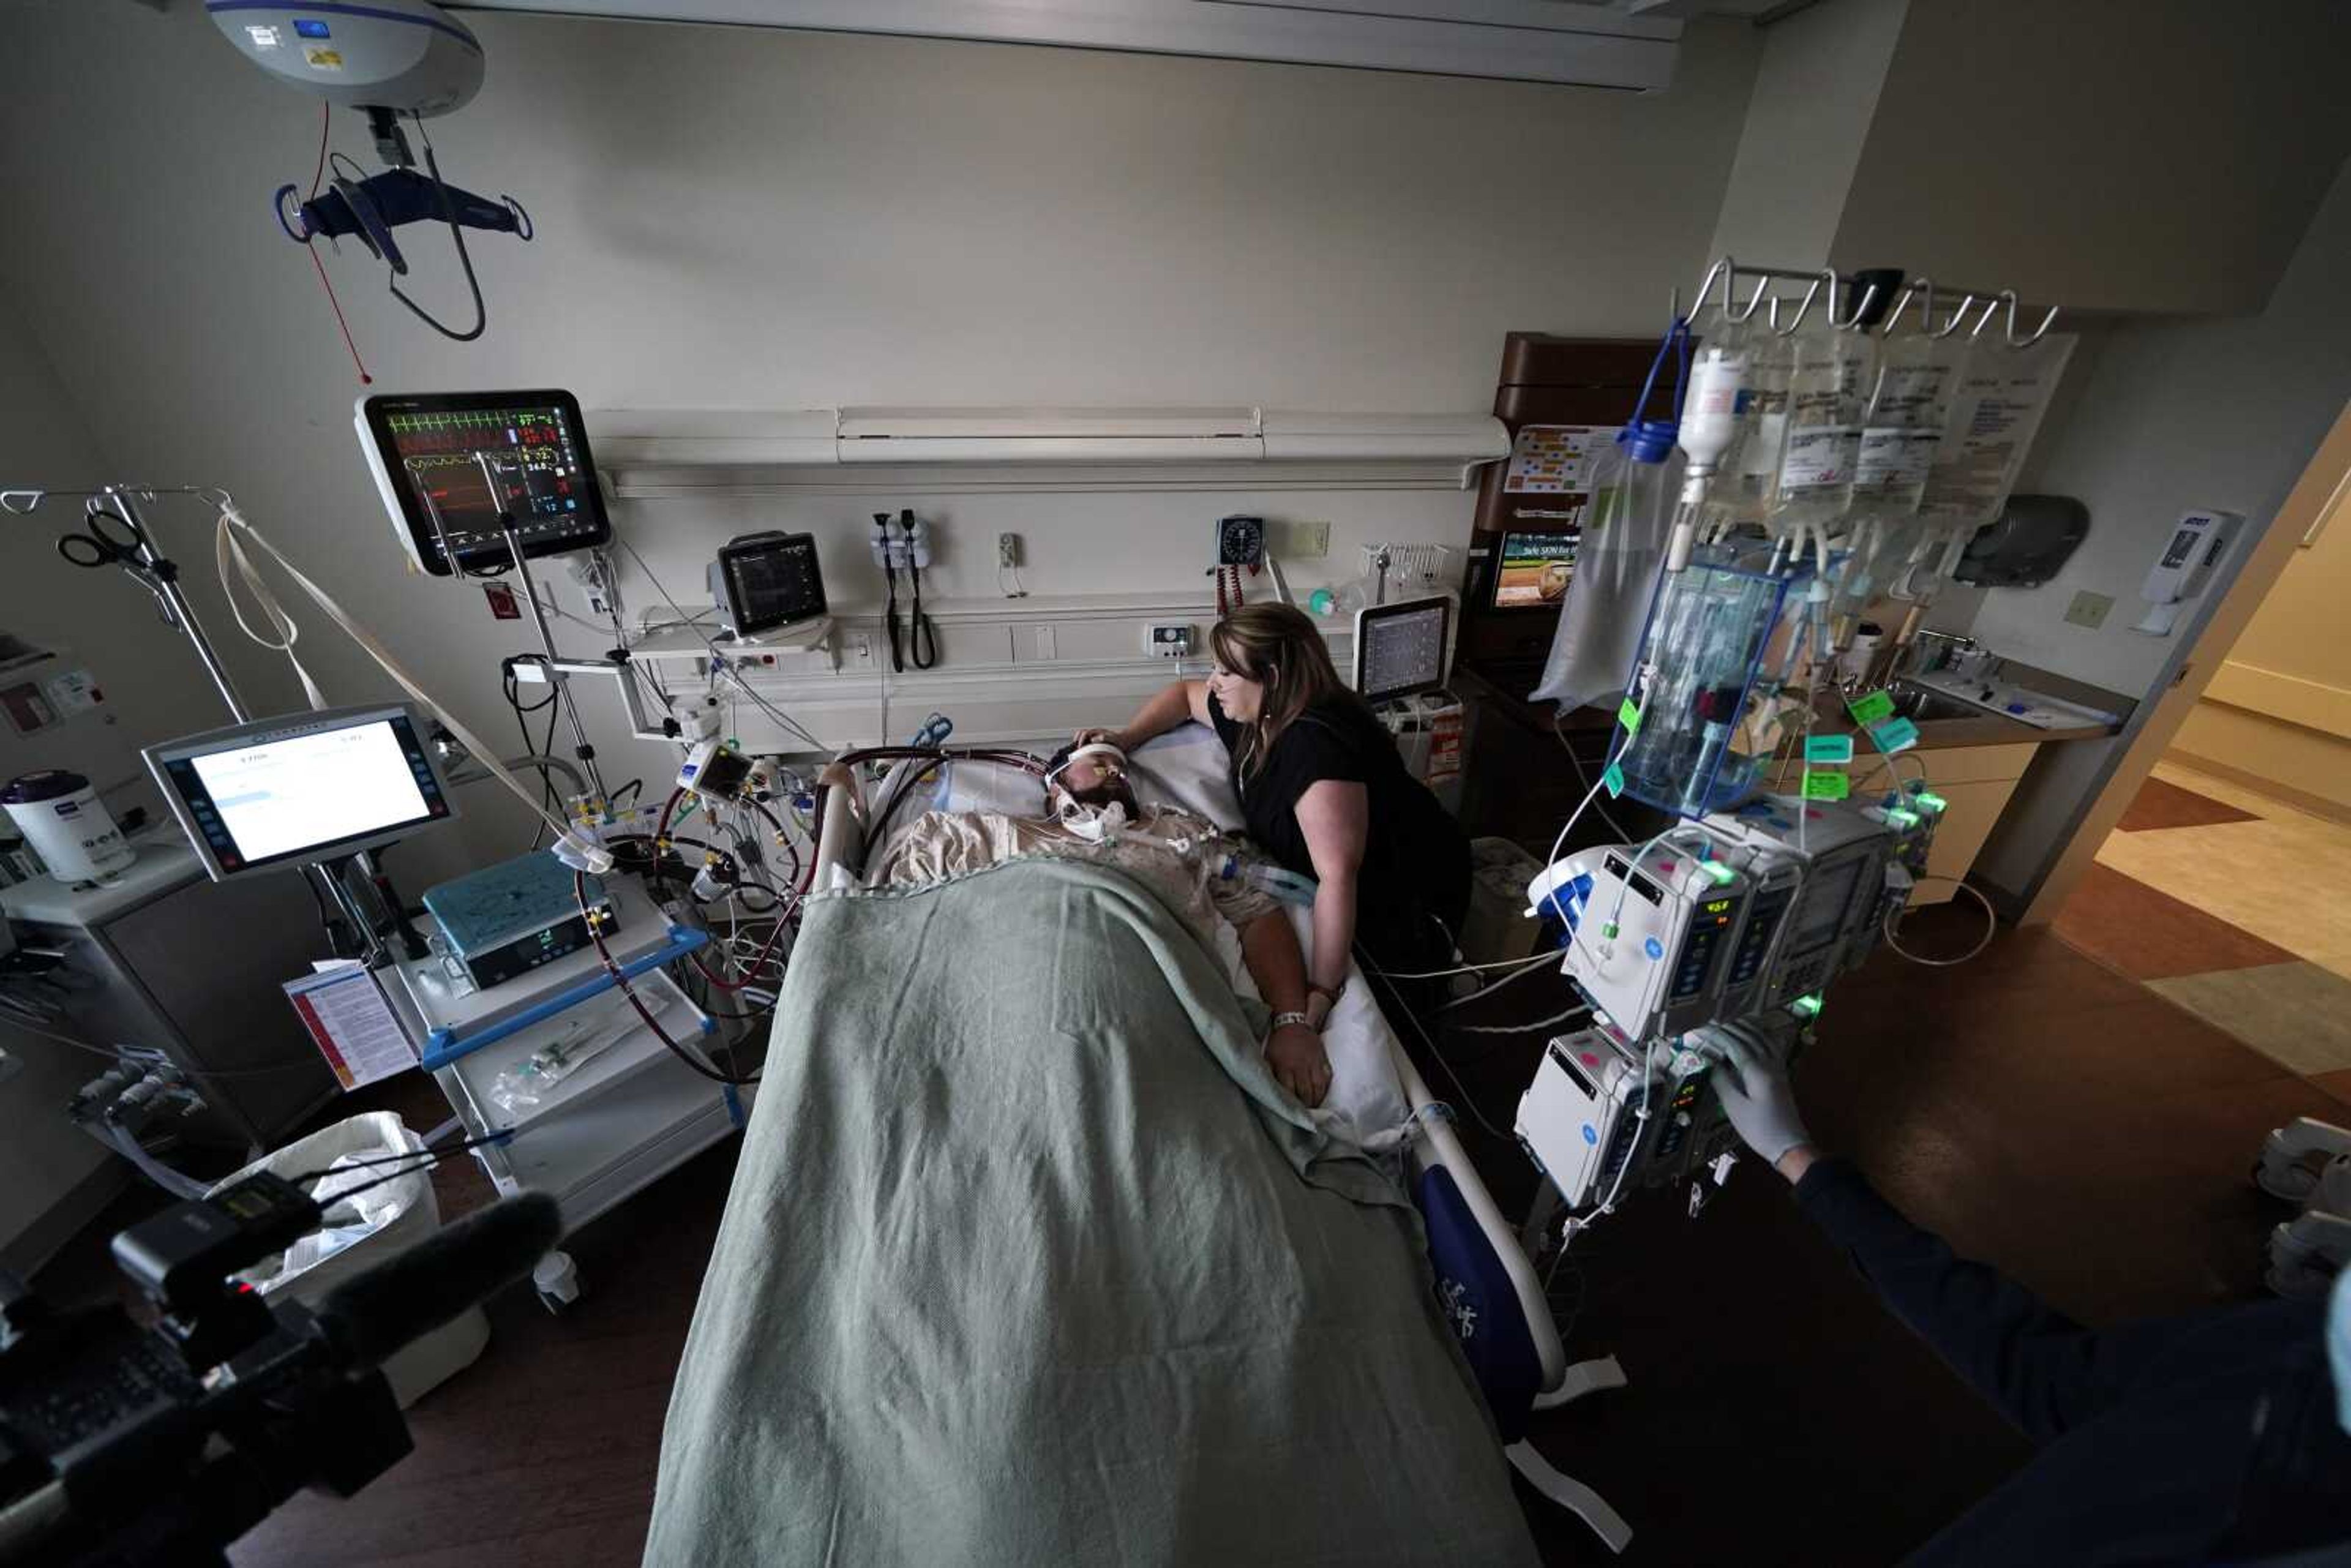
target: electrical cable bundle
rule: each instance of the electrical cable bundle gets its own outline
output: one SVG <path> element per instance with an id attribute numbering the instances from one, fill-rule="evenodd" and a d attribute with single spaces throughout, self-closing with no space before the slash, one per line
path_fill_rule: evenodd
<path id="1" fill-rule="evenodd" d="M 765 804 L 749 798 L 719 802 L 696 795 L 682 817 L 678 809 L 687 791 L 678 788 L 665 800 L 652 833 L 613 834 L 607 847 L 643 846 L 643 864 L 637 869 L 658 897 L 664 883 L 679 876 L 683 869 L 669 859 L 674 847 L 702 850 L 705 870 L 725 891 L 728 931 L 724 940 L 714 943 L 717 962 L 702 950 L 686 957 L 703 988 L 743 998 L 751 1010 L 704 1007 L 704 1010 L 729 1021 L 751 1021 L 772 1010 L 780 981 L 787 933 L 797 929 L 799 906 L 815 873 L 814 842 L 805 858 L 784 824 Z M 591 911 L 585 876 L 575 875 L 575 890 L 592 944 L 613 982 L 658 1040 L 699 1075 L 727 1085 L 757 1082 L 759 1074 L 735 1074 L 713 1068 L 665 1030 L 622 972 L 604 938 L 601 922 Z M 758 818 L 783 859 L 774 863 L 781 874 L 781 886 L 768 875 L 768 850 L 759 848 L 757 829 L 747 831 L 734 820 L 738 811 Z M 710 825 L 707 837 L 673 831 L 673 824 L 702 809 Z M 769 925 L 764 940 L 743 933 L 744 915 Z M 744 894 L 756 893 L 766 900 L 764 907 L 746 909 Z M 698 904 L 701 900 L 688 879 L 681 895 Z"/>

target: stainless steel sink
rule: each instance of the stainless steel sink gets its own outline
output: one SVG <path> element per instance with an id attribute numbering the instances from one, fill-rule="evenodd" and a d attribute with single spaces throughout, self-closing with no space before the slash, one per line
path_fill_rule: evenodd
<path id="1" fill-rule="evenodd" d="M 1980 718 L 1991 715 L 1992 710 L 1934 690 L 1902 682 L 1890 688 L 1896 714 L 1921 723 L 1957 718 Z"/>

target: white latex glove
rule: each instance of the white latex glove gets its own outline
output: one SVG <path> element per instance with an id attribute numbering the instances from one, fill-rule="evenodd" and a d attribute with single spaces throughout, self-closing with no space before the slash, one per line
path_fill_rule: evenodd
<path id="1" fill-rule="evenodd" d="M 1791 1148 L 1813 1142 L 1797 1108 L 1788 1073 L 1785 1041 L 1774 1039 L 1771 1030 L 1746 1023 L 1712 1027 L 1698 1031 L 1724 1059 L 1714 1076 L 1714 1087 L 1730 1122 L 1744 1142 L 1765 1164 L 1775 1166 Z"/>

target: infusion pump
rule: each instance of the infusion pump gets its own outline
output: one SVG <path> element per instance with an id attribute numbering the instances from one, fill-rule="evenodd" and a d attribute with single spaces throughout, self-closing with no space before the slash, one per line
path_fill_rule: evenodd
<path id="1" fill-rule="evenodd" d="M 1831 979 L 1862 963 L 1879 943 L 1886 920 L 1905 904 L 1929 843 L 1936 815 L 1925 795 L 1876 805 L 1771 796 L 1687 823 L 1644 845 L 1595 847 L 1548 869 L 1529 889 L 1535 911 L 1555 913 L 1570 929 L 1563 970 L 1594 1006 L 1592 1027 L 1552 1040 L 1518 1111 L 1519 1138 L 1572 1207 L 1608 1202 L 1620 1191 L 1692 1178 L 1724 1157 L 1733 1141 L 1708 1084 L 1719 1061 L 1685 1036 L 1706 1026 L 1752 1019 L 1775 1031 L 1801 1032 Z"/>
<path id="2" fill-rule="evenodd" d="M 1734 811 L 1710 814 L 1640 846 L 1605 846 L 1584 851 L 1540 876 L 1529 891 L 1534 913 L 1555 913 L 1570 929 L 1563 969 L 1618 1034 L 1628 1041 L 1674 1038 L 1691 1029 L 1784 1009 L 1805 1010 L 1833 977 L 1862 962 L 1876 946 L 1884 920 L 1905 903 L 1935 819 L 1930 813 L 1767 795 Z"/>

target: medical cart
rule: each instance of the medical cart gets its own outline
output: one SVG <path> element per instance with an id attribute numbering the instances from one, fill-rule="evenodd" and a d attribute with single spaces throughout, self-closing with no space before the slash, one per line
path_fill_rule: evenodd
<path id="1" fill-rule="evenodd" d="M 567 1231 L 585 1224 L 743 1125 L 751 1091 L 713 1082 L 687 1065 L 644 1023 L 590 946 L 486 989 L 473 989 L 439 955 L 389 964 L 377 972 L 392 1009 L 472 1139 L 510 1131 L 510 1140 L 472 1150 L 502 1197 L 528 1188 L 558 1198 Z M 716 1024 L 687 998 L 664 968 L 705 944 L 704 933 L 670 922 L 634 876 L 607 877 L 619 921 L 608 940 L 612 961 L 670 1037 L 711 1067 L 702 1049 Z M 496 1092 L 502 1073 L 515 1073 L 549 1046 L 591 1054 L 530 1103 L 500 1104 Z M 578 1273 L 568 1256 L 558 1251 L 534 1275 L 543 1302 L 557 1312 L 579 1295 Z"/>

